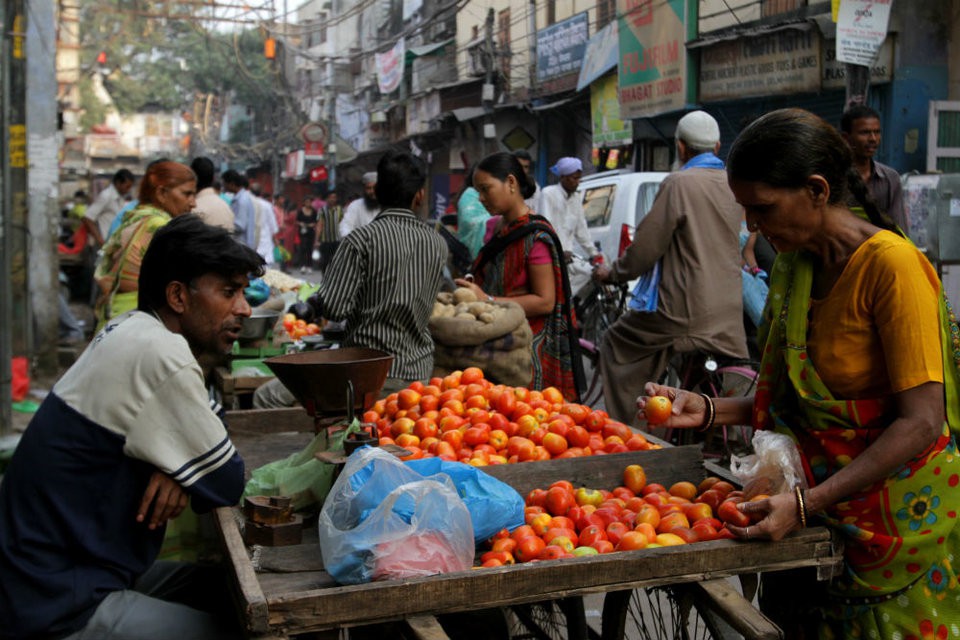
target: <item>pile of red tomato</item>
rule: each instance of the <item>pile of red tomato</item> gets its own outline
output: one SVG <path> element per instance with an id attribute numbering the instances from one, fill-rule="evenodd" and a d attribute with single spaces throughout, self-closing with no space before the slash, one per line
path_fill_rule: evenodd
<path id="1" fill-rule="evenodd" d="M 584 405 L 564 402 L 561 392 L 552 386 L 540 391 L 494 384 L 485 379 L 481 369 L 473 367 L 434 379 L 425 384 L 418 382 L 377 402 L 363 416 L 363 421 L 376 424 L 382 445 L 395 443 L 411 452 L 404 460 L 433 456 L 478 466 L 612 453 L 659 448 L 624 424 L 610 419 L 606 412 L 592 409 Z"/>
<path id="2" fill-rule="evenodd" d="M 625 467 L 622 485 L 611 491 L 582 487 L 576 488 L 568 481 L 558 481 L 546 488 L 533 489 L 526 497 L 525 524 L 512 531 L 502 530 L 488 542 L 489 549 L 480 555 L 481 566 L 490 567 L 536 560 L 547 560 L 692 543 L 734 537 L 724 524 L 747 526 L 752 520 L 735 506 L 746 497 L 731 484 L 716 477 L 708 477 L 697 485 L 687 481 L 678 482 L 667 488 L 660 484 L 648 483 L 643 466 L 634 464 Z M 753 500 L 769 497 L 757 494 Z"/>
<path id="3" fill-rule="evenodd" d="M 282 323 L 284 328 L 288 335 L 294 340 L 298 340 L 306 335 L 318 335 L 321 331 L 321 327 L 314 323 L 309 323 L 302 319 L 297 318 L 295 314 L 291 313 L 287 313 L 283 316 Z"/>

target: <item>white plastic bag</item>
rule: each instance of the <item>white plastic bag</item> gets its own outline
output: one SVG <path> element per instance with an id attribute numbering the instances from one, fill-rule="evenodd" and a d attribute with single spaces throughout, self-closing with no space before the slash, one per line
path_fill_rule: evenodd
<path id="1" fill-rule="evenodd" d="M 773 495 L 790 491 L 799 484 L 804 489 L 807 485 L 800 456 L 795 443 L 788 436 L 770 431 L 761 430 L 754 433 L 752 442 L 754 453 L 743 457 L 731 456 L 730 471 L 743 483 L 744 498 L 748 500 L 759 494 Z"/>
<path id="2" fill-rule="evenodd" d="M 365 447 L 351 455 L 326 500 L 319 516 L 319 542 L 325 568 L 340 584 L 357 584 L 379 579 L 409 578 L 470 569 L 475 552 L 472 522 L 466 506 L 457 493 L 451 480 L 442 474 L 426 479 L 381 449 Z"/>

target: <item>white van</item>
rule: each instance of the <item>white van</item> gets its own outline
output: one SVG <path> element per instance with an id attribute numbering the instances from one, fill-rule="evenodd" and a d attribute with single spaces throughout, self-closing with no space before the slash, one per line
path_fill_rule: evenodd
<path id="1" fill-rule="evenodd" d="M 670 173 L 664 172 L 635 172 L 624 169 L 597 173 L 584 176 L 579 185 L 586 219 L 593 241 L 599 245 L 607 264 L 613 263 L 618 257 L 622 238 L 626 243 L 632 240 L 635 228 L 651 208 L 662 181 Z"/>

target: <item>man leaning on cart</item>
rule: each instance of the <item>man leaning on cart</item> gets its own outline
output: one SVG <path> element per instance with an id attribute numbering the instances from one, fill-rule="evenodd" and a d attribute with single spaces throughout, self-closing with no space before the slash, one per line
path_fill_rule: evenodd
<path id="1" fill-rule="evenodd" d="M 23 435 L 0 487 L 0 638 L 203 639 L 239 637 L 228 625 L 230 603 L 225 575 L 209 567 L 155 561 L 163 540 L 166 521 L 179 515 L 189 499 L 195 512 L 237 503 L 243 488 L 244 465 L 211 405 L 205 387 L 205 375 L 228 355 L 250 307 L 242 294 L 250 276 L 263 274 L 263 260 L 254 250 L 235 241 L 227 232 L 188 214 L 175 219 L 158 231 L 144 256 L 139 279 L 139 308 L 111 321 L 52 389 Z"/>

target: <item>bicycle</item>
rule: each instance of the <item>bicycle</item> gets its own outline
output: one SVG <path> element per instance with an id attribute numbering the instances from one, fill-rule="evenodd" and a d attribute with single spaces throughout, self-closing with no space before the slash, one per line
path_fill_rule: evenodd
<path id="1" fill-rule="evenodd" d="M 575 308 L 580 328 L 580 336 L 579 343 L 582 356 L 590 364 L 592 371 L 587 388 L 581 395 L 582 404 L 593 406 L 602 396 L 602 387 L 599 370 L 599 348 L 604 335 L 625 310 L 628 293 L 626 286 L 621 284 L 591 282 L 575 298 Z"/>

